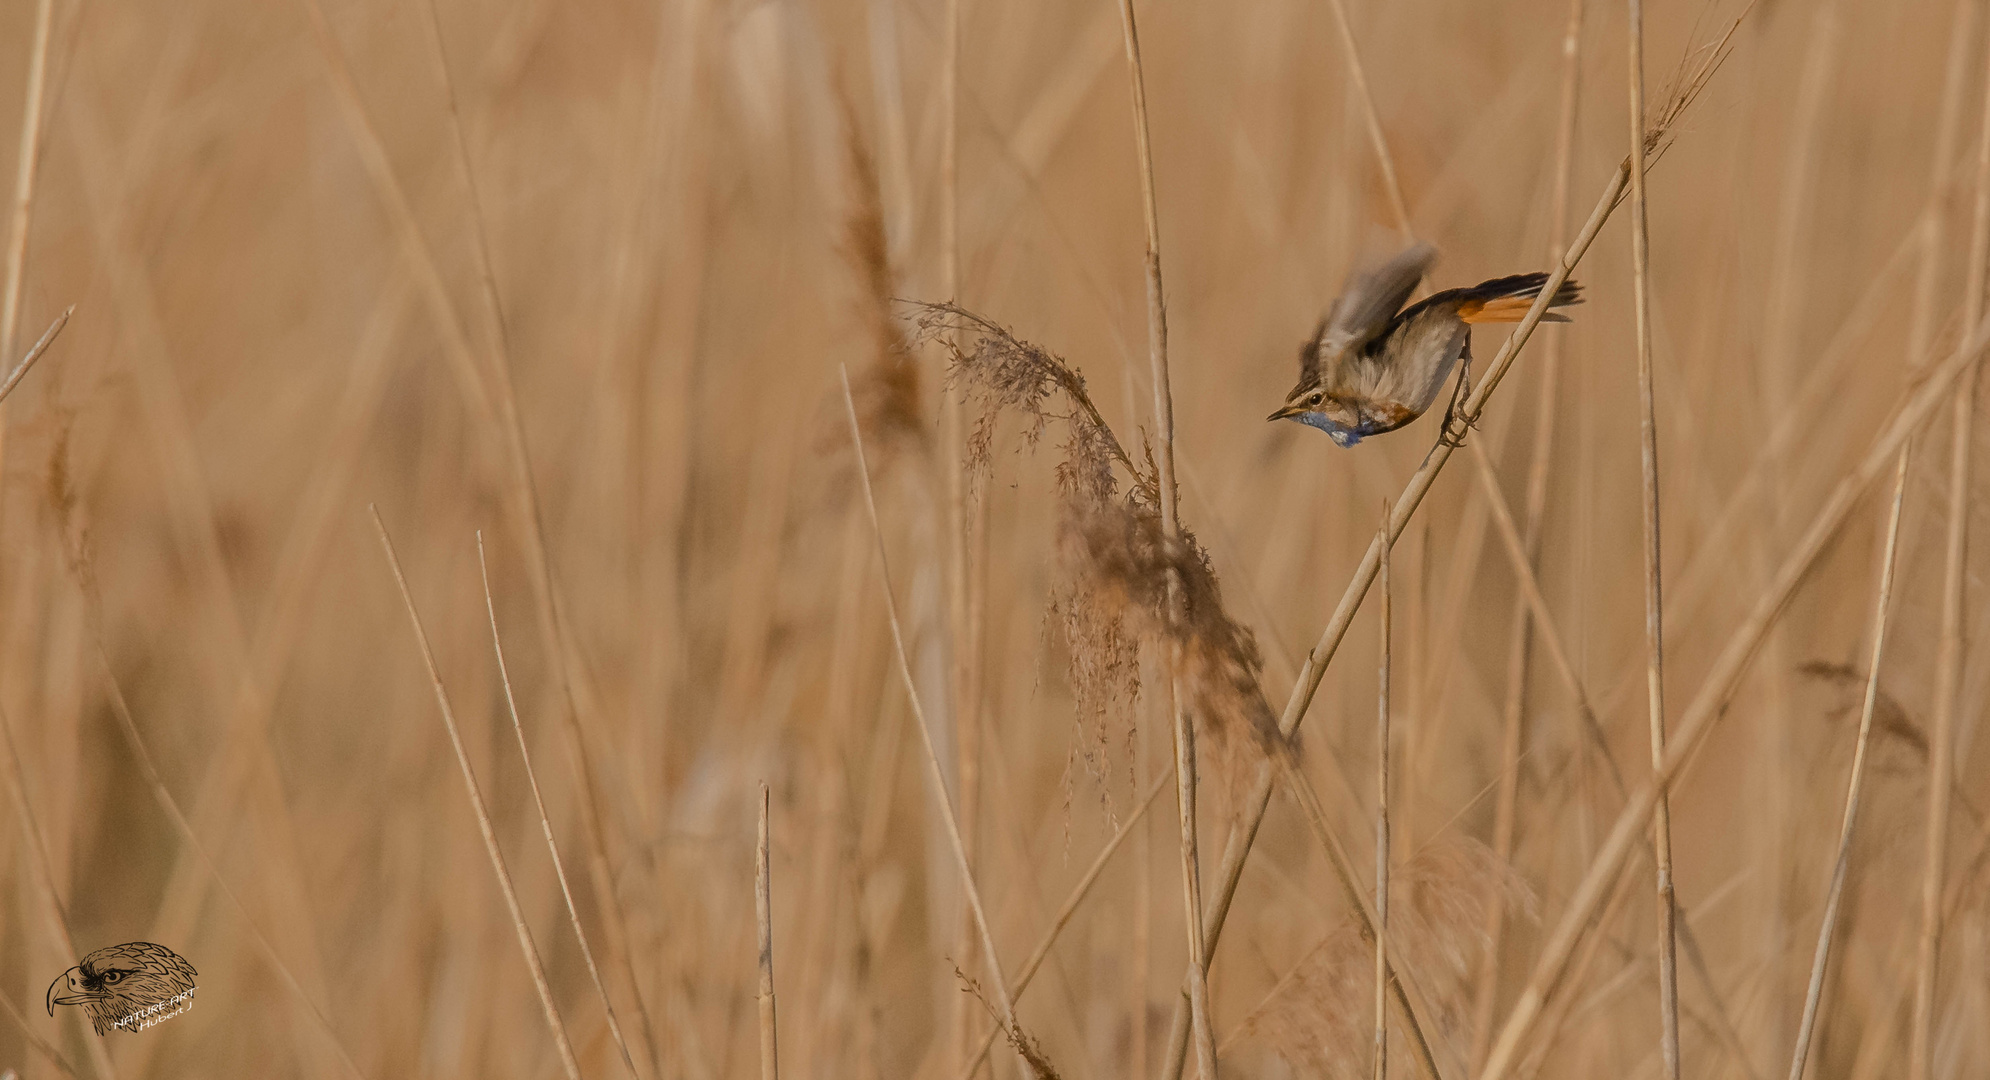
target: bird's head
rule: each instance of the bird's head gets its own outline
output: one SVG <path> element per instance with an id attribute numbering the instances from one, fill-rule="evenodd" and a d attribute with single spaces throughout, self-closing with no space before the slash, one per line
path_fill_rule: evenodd
<path id="1" fill-rule="evenodd" d="M 1341 447 L 1351 447 L 1361 439 L 1358 430 L 1362 425 L 1361 414 L 1354 404 L 1336 395 L 1328 393 L 1317 385 L 1303 382 L 1290 393 L 1283 406 L 1268 416 L 1269 421 L 1289 419 L 1323 430 Z"/>
<path id="2" fill-rule="evenodd" d="M 47 993 L 47 1007 L 51 1016 L 55 1005 L 84 1005 L 99 1036 L 106 1033 L 123 1020 L 153 1006 L 162 1005 L 194 989 L 195 969 L 171 949 L 147 942 L 133 942 L 97 950 L 53 981 Z"/>

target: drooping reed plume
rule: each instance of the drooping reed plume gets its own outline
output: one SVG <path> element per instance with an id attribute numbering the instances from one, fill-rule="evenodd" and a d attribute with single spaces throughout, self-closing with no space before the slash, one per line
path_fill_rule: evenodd
<path id="1" fill-rule="evenodd" d="M 1139 690 L 1139 649 L 1160 644 L 1179 649 L 1184 700 L 1220 748 L 1240 732 L 1254 739 L 1276 738 L 1275 718 L 1258 684 L 1263 661 L 1251 631 L 1228 616 L 1208 556 L 1187 528 L 1168 536 L 1161 521 L 1157 472 L 1144 447 L 1139 459 L 1131 455 L 1092 402 L 1083 376 L 1060 357 L 992 321 L 951 303 L 920 305 L 917 336 L 946 342 L 951 356 L 950 377 L 972 409 L 968 466 L 978 480 L 987 473 L 998 422 L 1006 413 L 1022 420 L 1024 442 L 1033 448 L 1054 425 L 1061 431 L 1055 475 L 1060 500 L 1057 544 L 1063 577 L 1052 604 L 1070 653 L 1071 679 L 1083 735 L 1080 753 L 1096 775 L 1106 773 L 1110 745 L 1127 732 L 1132 703 Z M 1171 574 L 1177 595 L 1170 602 Z"/>

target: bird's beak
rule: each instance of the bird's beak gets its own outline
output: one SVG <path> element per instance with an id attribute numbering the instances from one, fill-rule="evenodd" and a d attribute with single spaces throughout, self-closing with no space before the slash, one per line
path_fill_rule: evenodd
<path id="1" fill-rule="evenodd" d="M 56 996 L 57 985 L 65 985 L 72 990 L 80 990 L 77 980 L 71 977 L 81 971 L 81 967 L 71 967 L 50 984 L 47 994 L 47 1010 L 49 1015 L 53 1016 L 53 1005 L 58 1004 L 80 1004 L 95 1000 L 95 995 L 74 993 Z"/>
<path id="2" fill-rule="evenodd" d="M 1303 406 L 1293 403 L 1289 403 L 1267 416 L 1267 421 L 1273 421 L 1292 418 L 1305 411 Z"/>

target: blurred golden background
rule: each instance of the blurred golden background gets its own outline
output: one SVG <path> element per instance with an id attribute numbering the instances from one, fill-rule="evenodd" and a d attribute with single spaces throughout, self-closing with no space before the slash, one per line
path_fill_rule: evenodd
<path id="1" fill-rule="evenodd" d="M 956 1078 L 990 1021 L 965 978 L 997 1008 L 892 647 L 887 584 L 1005 971 L 1013 977 L 1097 854 L 1173 761 L 1157 653 L 1144 658 L 1146 692 L 1099 717 L 1078 709 L 1061 615 L 1056 435 L 998 420 L 986 476 L 961 478 L 942 347 L 911 342 L 909 299 L 954 300 L 1069 360 L 1129 447 L 1152 431 L 1140 166 L 1117 6 L 959 1 L 956 66 L 946 0 L 473 0 L 131 3 L 18 0 L 0 7 L 0 124 L 32 185 L 9 187 L 9 366 L 63 308 L 75 317 L 6 405 L 0 445 L 0 703 L 12 741 L 0 851 L 0 1064 L 26 1076 L 551 1077 L 563 1069 L 368 506 L 392 537 L 581 1075 L 720 1080 L 759 1070 L 753 889 L 759 783 L 771 786 L 772 955 L 787 1076 Z M 1653 5 L 1644 50 L 1655 105 L 1741 15 L 1725 61 L 1648 174 L 1669 706 L 1675 717 L 1914 378 L 1964 339 L 1990 41 L 1981 0 Z M 1345 451 L 1296 424 L 1271 424 L 1303 341 L 1347 274 L 1403 242 L 1332 3 L 1139 4 L 1183 504 L 1236 620 L 1254 631 L 1275 711 L 1393 499 L 1437 436 L 1436 417 Z M 1454 461 L 1394 547 L 1394 791 L 1400 922 L 1424 937 L 1434 1050 L 1448 1080 L 1474 1075 L 1621 807 L 1567 683 L 1539 646 L 1515 652 L 1525 598 L 1474 462 Z M 1806 576 L 1673 796 L 1684 1073 L 1695 1078 L 1784 1076 L 1800 1020 L 1858 730 L 1892 466 Z M 1628 150 L 1624 7 L 1596 0 L 1347 0 L 1349 22 L 1413 232 L 1442 249 L 1431 289 L 1550 266 Z M 1533 337 L 1473 436 L 1537 553 L 1553 627 L 1627 783 L 1648 779 L 1637 384 L 1628 213 L 1618 212 L 1576 270 L 1589 302 Z M 1915 438 L 1868 771 L 1809 1075 L 1909 1075 L 1954 456 L 1946 403 Z M 1211 1020 L 1232 1076 L 1368 1076 L 1371 987 L 1326 861 L 1284 795 L 1275 795 L 1210 971 Z M 1016 1010 L 1069 1079 L 1162 1076 L 1186 948 L 1170 790 L 1103 869 Z M 1990 911 L 1986 877 L 1982 455 L 1974 444 L 1953 769 L 1927 1076 L 1990 1071 Z M 1520 1062 L 1538 1077 L 1662 1077 L 1652 870 L 1641 850 Z M 1371 594 L 1307 715 L 1303 761 L 1359 868 L 1371 869 L 1377 647 Z M 196 1008 L 141 1035 L 92 1036 L 77 1009 L 43 1010 L 48 980 L 98 946 L 159 941 L 200 970 Z M 578 913 L 628 1049 L 625 1062 L 573 931 L 506 706 L 478 564 L 480 529 L 516 707 Z M 1255 751 L 1231 745 L 1202 774 L 1201 850 L 1212 876 Z M 838 365 L 857 382 L 891 575 L 884 581 L 851 452 Z M 999 1042 L 985 1069 L 1013 1075 L 1021 1062 Z"/>

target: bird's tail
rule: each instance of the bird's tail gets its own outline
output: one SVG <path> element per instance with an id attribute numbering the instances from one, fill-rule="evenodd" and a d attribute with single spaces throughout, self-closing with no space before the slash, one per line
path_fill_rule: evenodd
<path id="1" fill-rule="evenodd" d="M 1489 323 L 1519 323 L 1549 279 L 1546 273 L 1537 272 L 1490 280 L 1460 291 L 1459 317 L 1468 324 Z M 1551 308 L 1583 303 L 1580 284 L 1565 279 L 1550 301 Z M 1549 312 L 1543 316 L 1543 321 L 1567 322 L 1569 317 Z"/>

